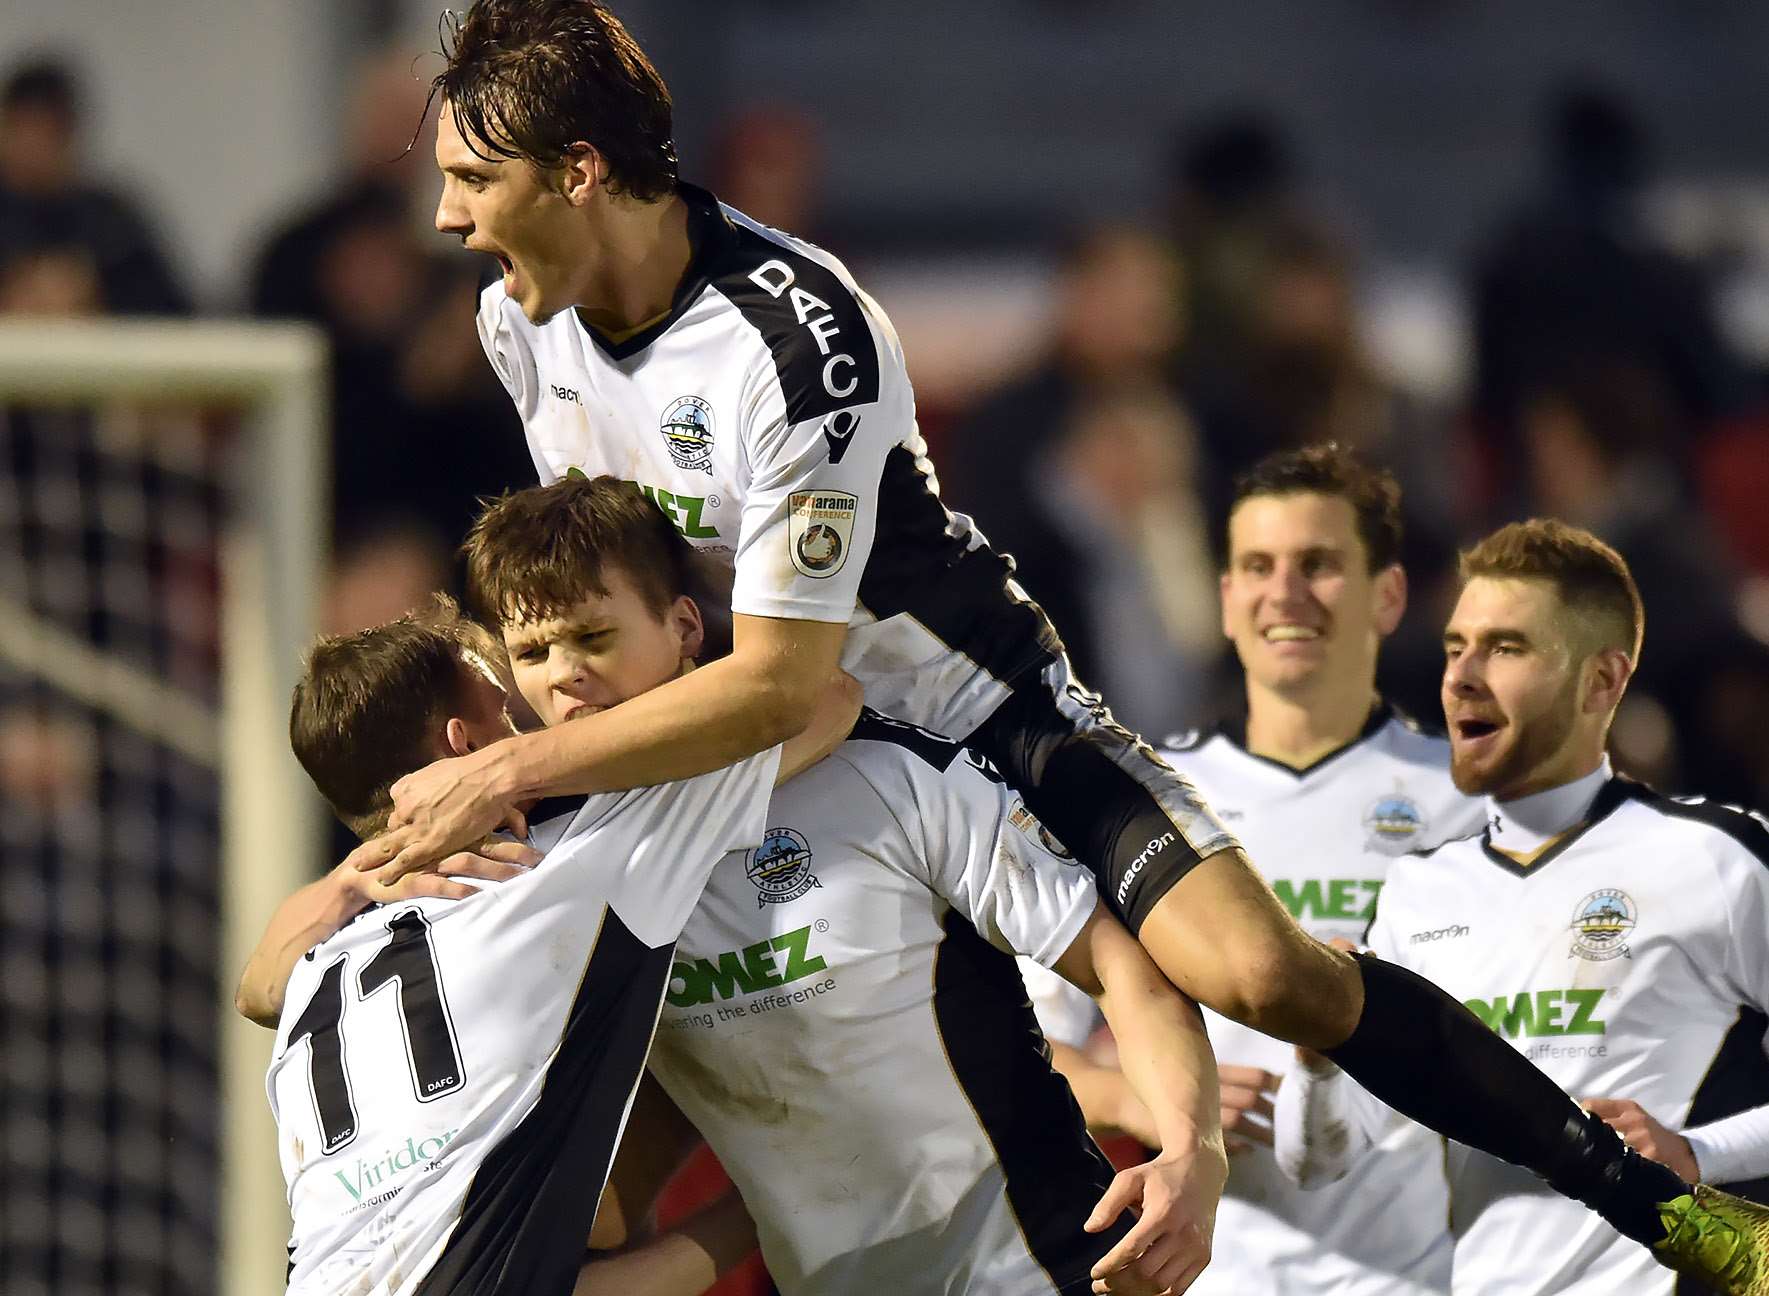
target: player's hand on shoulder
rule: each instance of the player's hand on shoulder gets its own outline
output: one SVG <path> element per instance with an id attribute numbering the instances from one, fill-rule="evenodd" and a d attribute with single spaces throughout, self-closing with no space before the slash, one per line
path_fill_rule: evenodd
<path id="1" fill-rule="evenodd" d="M 1091 1270 L 1094 1293 L 1128 1293 L 1137 1296 L 1176 1296 L 1188 1288 L 1209 1262 L 1216 1212 L 1227 1177 L 1227 1160 L 1220 1144 L 1203 1143 L 1184 1152 L 1164 1152 L 1146 1163 L 1119 1172 L 1085 1225 L 1091 1233 L 1107 1227 L 1125 1209 L 1137 1216 L 1134 1226 Z"/>
<path id="2" fill-rule="evenodd" d="M 479 889 L 461 879 L 500 882 L 522 876 L 542 860 L 541 853 L 521 842 L 489 838 L 468 850 L 449 855 L 432 867 L 408 873 L 384 884 L 377 873 L 361 872 L 350 857 L 334 871 L 334 883 L 362 907 L 375 903 L 384 904 L 422 897 L 462 899 Z"/>
<path id="3" fill-rule="evenodd" d="M 1585 1108 L 1602 1119 L 1621 1136 L 1627 1145 L 1643 1156 L 1667 1166 L 1688 1183 L 1700 1180 L 1700 1169 L 1688 1142 L 1683 1136 L 1667 1129 L 1633 1100 L 1592 1098 L 1581 1103 Z"/>
<path id="4" fill-rule="evenodd" d="M 388 831 L 358 847 L 346 860 L 352 867 L 369 875 L 384 891 L 406 875 L 419 870 L 435 870 L 445 859 L 477 843 L 499 828 L 508 828 L 518 835 L 526 835 L 526 822 L 514 804 L 493 793 L 481 753 L 441 759 L 397 781 L 391 791 L 394 805 Z"/>
<path id="5" fill-rule="evenodd" d="M 1260 1068 L 1219 1063 L 1218 1073 L 1221 1092 L 1221 1123 L 1227 1151 L 1230 1156 L 1245 1151 L 1254 1144 L 1272 1148 L 1274 1140 L 1272 1124 L 1275 1098 L 1282 1077 Z"/>

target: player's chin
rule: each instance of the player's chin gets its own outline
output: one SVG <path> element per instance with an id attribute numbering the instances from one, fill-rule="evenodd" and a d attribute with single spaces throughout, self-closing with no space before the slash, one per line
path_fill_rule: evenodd
<path id="1" fill-rule="evenodd" d="M 561 307 L 546 302 L 535 296 L 532 295 L 519 299 L 519 304 L 526 318 L 533 324 L 539 326 L 547 324 L 560 313 Z"/>
<path id="2" fill-rule="evenodd" d="M 1451 750 L 1451 778 L 1457 790 L 1465 795 L 1486 795 L 1500 785 L 1504 778 L 1506 749 L 1496 746 L 1471 751 L 1469 744 L 1460 744 L 1452 737 Z"/>

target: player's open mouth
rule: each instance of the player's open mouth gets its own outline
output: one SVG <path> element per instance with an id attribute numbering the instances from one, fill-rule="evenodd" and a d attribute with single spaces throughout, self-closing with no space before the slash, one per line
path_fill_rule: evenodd
<path id="1" fill-rule="evenodd" d="M 1463 740 L 1472 742 L 1496 733 L 1501 727 L 1500 723 L 1479 719 L 1460 719 L 1454 722 L 1454 733 Z"/>
<path id="2" fill-rule="evenodd" d="M 561 718 L 562 722 L 568 722 L 586 716 L 595 714 L 607 708 L 599 705 L 584 703 L 579 703 L 568 709 Z"/>
<path id="3" fill-rule="evenodd" d="M 1265 641 L 1269 643 L 1300 642 L 1318 640 L 1321 636 L 1321 631 L 1314 627 L 1291 623 L 1267 626 L 1261 633 Z"/>

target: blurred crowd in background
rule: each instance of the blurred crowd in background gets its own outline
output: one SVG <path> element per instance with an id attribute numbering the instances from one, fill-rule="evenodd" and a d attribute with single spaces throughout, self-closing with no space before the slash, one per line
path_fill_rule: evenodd
<path id="1" fill-rule="evenodd" d="M 1769 412 L 1760 365 L 1730 347 L 1716 321 L 1727 258 L 1683 256 L 1656 234 L 1653 127 L 1613 85 L 1566 82 L 1540 103 L 1536 184 L 1457 266 L 1471 325 L 1461 384 L 1408 379 L 1403 320 L 1370 318 L 1363 251 L 1314 193 L 1312 169 L 1278 116 L 1244 107 L 1173 124 L 1164 201 L 1148 213 L 1115 213 L 1019 260 L 1022 304 L 1003 334 L 976 333 L 975 366 L 927 318 L 964 317 L 965 275 L 914 279 L 884 250 L 828 221 L 823 147 L 813 113 L 784 103 L 760 105 L 727 118 L 701 181 L 753 217 L 820 242 L 848 261 L 903 327 L 912 377 L 925 371 L 920 414 L 949 506 L 974 515 L 1064 632 L 1078 665 L 1128 722 L 1154 735 L 1208 722 L 1237 704 L 1215 604 L 1225 506 L 1235 475 L 1269 450 L 1332 438 L 1395 471 L 1405 490 L 1412 611 L 1386 656 L 1384 688 L 1423 720 L 1435 716 L 1440 628 L 1459 544 L 1506 519 L 1546 512 L 1591 528 L 1617 545 L 1635 567 L 1650 625 L 1640 675 L 1615 737 L 1622 761 L 1644 777 L 1757 805 L 1769 800 L 1769 577 Z M 333 630 L 385 620 L 454 578 L 454 548 L 479 496 L 533 479 L 515 416 L 480 352 L 471 317 L 481 266 L 428 227 L 436 189 L 421 77 L 398 51 L 363 61 L 333 184 L 266 237 L 230 313 L 311 321 L 332 341 L 333 564 L 324 617 Z M 148 214 L 84 163 L 81 68 L 52 55 L 9 68 L 0 91 L 0 313 L 38 315 L 180 315 L 194 306 Z"/>
<path id="2" fill-rule="evenodd" d="M 923 204 L 924 175 L 868 172 L 851 148 L 859 112 L 877 113 L 877 59 L 860 50 L 799 69 L 862 82 L 839 109 L 814 92 L 734 105 L 710 49 L 760 77 L 762 35 L 809 12 L 789 0 L 709 9 L 704 33 L 651 17 L 683 110 L 704 100 L 683 174 L 751 215 L 839 254 L 898 324 L 945 500 L 976 518 L 1063 631 L 1081 672 L 1131 725 L 1154 737 L 1233 713 L 1241 690 L 1219 628 L 1216 581 L 1233 478 L 1270 450 L 1332 438 L 1393 469 L 1405 489 L 1410 613 L 1384 655 L 1382 688 L 1421 721 L 1432 722 L 1457 548 L 1502 521 L 1545 512 L 1593 529 L 1631 562 L 1647 605 L 1646 651 L 1614 736 L 1619 764 L 1662 787 L 1769 807 L 1769 201 L 1692 198 L 1655 145 L 1655 116 L 1622 79 L 1569 78 L 1539 96 L 1528 184 L 1473 209 L 1503 213 L 1420 276 L 1395 275 L 1355 210 L 1371 181 L 1344 149 L 1310 152 L 1295 108 L 1337 64 L 1259 83 L 1270 92 L 1139 127 L 1164 145 L 1070 156 L 1084 199 L 1122 154 L 1151 203 L 1104 201 L 1059 232 L 1012 196 L 974 219 L 975 192 Z M 9 867 L 0 877 L 0 1277 L 9 1292 L 79 1292 L 212 1290 L 217 812 L 212 771 L 25 676 L 0 668 L 0 779 Z M 430 228 L 436 192 L 424 71 L 407 41 L 355 67 L 333 174 L 267 227 L 226 293 L 204 292 L 142 196 L 96 166 L 91 70 L 67 54 L 14 54 L 0 69 L 0 317 L 237 315 L 312 322 L 331 342 L 331 563 L 322 616 L 330 632 L 384 621 L 458 580 L 454 550 L 479 497 L 534 480 L 516 415 L 480 351 L 472 320 L 482 264 Z M 212 414 L 101 409 L 0 416 L 0 597 L 212 704 L 224 434 Z M 988 19 L 954 11 L 960 38 L 931 51 L 938 69 L 957 64 L 950 109 L 977 119 L 965 137 L 1057 130 L 1059 105 L 1020 103 L 982 123 L 989 78 L 967 76 Z M 1384 137 L 1457 152 L 1446 174 L 1496 175 L 1478 142 L 1439 140 L 1384 116 Z M 1700 78 L 1693 59 L 1666 58 L 1655 107 Z M 875 126 L 907 134 L 938 106 L 906 98 Z M 1477 100 L 1505 70 L 1474 52 L 1459 84 Z M 982 189 L 1023 164 L 965 155 Z M 1745 39 L 1727 94 L 1761 82 Z M 1074 68 L 1110 79 L 1077 28 Z M 1446 200 L 1443 174 L 1421 184 L 1420 209 Z M 1133 116 L 1163 88 L 1125 85 Z M 833 39 L 805 18 L 801 54 Z M 1078 20 L 1066 6 L 1031 6 L 1055 25 Z M 1657 19 L 1630 10 L 1641 50 Z M 1109 135 L 1111 104 L 1082 131 Z M 1433 75 L 1391 58 L 1400 81 Z M 1340 125 L 1369 106 L 1346 95 Z M 381 0 L 337 13 L 395 13 Z"/>

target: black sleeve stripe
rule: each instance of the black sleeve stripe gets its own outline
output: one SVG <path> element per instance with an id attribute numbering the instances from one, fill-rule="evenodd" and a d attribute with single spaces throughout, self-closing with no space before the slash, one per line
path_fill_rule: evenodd
<path id="1" fill-rule="evenodd" d="M 865 707 L 849 736 L 849 740 L 875 741 L 893 744 L 914 754 L 934 769 L 941 771 L 948 769 L 963 750 L 963 746 L 916 726 L 884 716 Z"/>
<path id="2" fill-rule="evenodd" d="M 462 1203 L 460 1218 L 436 1262 L 415 1290 L 418 1296 L 514 1296 L 518 1293 L 567 1292 L 574 1280 L 625 1120 L 629 1099 L 642 1074 L 670 971 L 674 946 L 648 947 L 608 908 L 537 1104 L 480 1165 Z"/>
<path id="3" fill-rule="evenodd" d="M 1134 1218 L 1125 1210 L 1100 1233 L 1088 1233 L 1081 1227 L 1113 1178 L 1113 1169 L 1087 1132 L 1085 1121 L 1065 1080 L 1049 1065 L 1050 1049 L 1040 1030 L 1014 958 L 989 944 L 954 910 L 947 911 L 934 965 L 934 1019 L 952 1073 L 989 1141 L 1002 1171 L 1007 1200 L 1029 1250 L 1060 1293 L 1089 1292 L 1091 1267 L 1129 1231 Z"/>
<path id="4" fill-rule="evenodd" d="M 836 272 L 816 261 L 739 224 L 716 264 L 707 268 L 709 284 L 733 304 L 747 321 L 760 332 L 771 352 L 785 400 L 788 420 L 794 424 L 852 406 L 876 401 L 881 383 L 878 349 L 859 301 Z"/>
<path id="5" fill-rule="evenodd" d="M 1769 868 L 1769 825 L 1743 808 L 1698 797 L 1670 797 L 1657 792 L 1643 784 L 1631 783 L 1631 792 L 1636 799 L 1667 816 L 1697 822 L 1719 830 L 1750 853 L 1761 863 Z"/>
<path id="6" fill-rule="evenodd" d="M 1765 1031 L 1769 1029 L 1769 1017 L 1754 1009 L 1743 1007 L 1721 1044 L 1709 1068 L 1695 1091 L 1689 1113 L 1682 1126 L 1686 1129 L 1708 1124 L 1769 1102 L 1769 1059 L 1764 1056 Z M 1726 1184 L 1728 1190 L 1755 1202 L 1769 1202 L 1769 1177 Z"/>
<path id="7" fill-rule="evenodd" d="M 529 808 L 526 816 L 531 832 L 541 824 L 562 817 L 569 819 L 581 811 L 588 800 L 588 795 L 560 795 L 541 799 Z"/>

